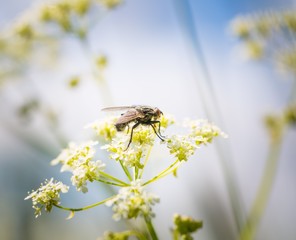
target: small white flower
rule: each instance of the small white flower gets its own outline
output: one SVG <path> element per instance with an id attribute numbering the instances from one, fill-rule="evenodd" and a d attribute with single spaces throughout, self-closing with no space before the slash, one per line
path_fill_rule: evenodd
<path id="1" fill-rule="evenodd" d="M 82 144 L 78 146 L 74 143 L 70 143 L 68 148 L 63 150 L 59 156 L 50 163 L 53 165 L 57 165 L 55 164 L 62 163 L 61 171 L 69 171 L 73 174 L 71 178 L 72 184 L 76 187 L 78 191 L 82 191 L 84 194 L 88 190 L 86 186 L 88 181 L 92 182 L 97 179 L 98 179 L 100 175 L 100 171 L 104 171 L 105 165 L 99 160 L 93 162 L 93 159 L 95 152 L 94 146 L 97 145 L 97 142 L 89 141 L 89 142 Z"/>
<path id="2" fill-rule="evenodd" d="M 69 187 L 65 185 L 61 182 L 54 181 L 52 177 L 49 181 L 47 180 L 36 190 L 31 192 L 25 199 L 25 200 L 32 199 L 33 207 L 35 210 L 35 216 L 36 218 L 41 215 L 41 211 L 44 206 L 46 212 L 50 212 L 52 208 L 53 205 L 59 204 L 60 198 L 60 192 L 64 193 L 68 192 Z"/>
<path id="3" fill-rule="evenodd" d="M 150 146 L 152 146 L 155 140 L 156 136 L 153 130 L 150 126 L 139 126 L 134 130 L 133 135 L 132 142 L 128 149 L 126 149 L 130 140 L 131 134 L 123 132 L 117 133 L 116 137 L 113 139 L 111 143 L 106 145 L 101 148 L 106 150 L 110 153 L 109 157 L 114 160 L 118 161 L 122 161 L 125 166 L 132 167 L 137 166 L 135 167 L 142 168 L 143 166 L 141 161 L 148 151 Z"/>
<path id="4" fill-rule="evenodd" d="M 73 169 L 71 180 L 73 185 L 76 186 L 77 190 L 86 193 L 88 190 L 86 186 L 87 185 L 87 181 L 93 182 L 94 180 L 98 179 L 100 175 L 100 171 L 103 171 L 105 167 L 105 164 L 98 160 L 98 161 L 93 162 L 95 161 L 81 162 L 83 161 L 78 162 L 78 161 L 74 164 Z"/>
<path id="5" fill-rule="evenodd" d="M 116 136 L 117 132 L 117 131 L 114 124 L 118 118 L 116 117 L 109 117 L 102 120 L 93 122 L 93 123 L 87 125 L 86 128 L 91 128 L 96 131 L 96 135 L 102 138 L 106 141 L 110 141 Z"/>
<path id="6" fill-rule="evenodd" d="M 191 131 L 190 136 L 194 139 L 195 143 L 197 146 L 203 144 L 211 143 L 214 137 L 220 136 L 224 137 L 228 136 L 223 132 L 215 125 L 211 123 L 206 120 L 194 120 L 196 121 L 190 120 L 192 121 L 187 121 L 185 122 L 185 126 L 189 127 Z"/>
<path id="7" fill-rule="evenodd" d="M 175 135 L 173 136 L 167 140 L 167 146 L 170 150 L 170 153 L 176 157 L 179 161 L 187 161 L 190 156 L 193 155 L 197 147 L 196 146 L 191 140 L 189 136 L 179 136 Z"/>
<path id="8" fill-rule="evenodd" d="M 152 217 L 155 215 L 152 211 L 152 207 L 155 203 L 159 202 L 159 198 L 153 194 L 144 191 L 140 180 L 137 180 L 133 182 L 132 181 L 131 186 L 121 188 L 118 195 L 114 198 L 106 203 L 107 206 L 111 206 L 114 213 L 113 218 L 117 221 L 123 218 L 127 219 L 136 218 L 139 216 L 145 216 Z"/>
<path id="9" fill-rule="evenodd" d="M 94 146 L 98 144 L 98 142 L 90 141 L 88 142 L 87 142 L 77 146 L 75 143 L 71 142 L 69 143 L 68 148 L 62 150 L 62 151 L 59 156 L 55 159 L 51 161 L 51 165 L 56 165 L 60 163 L 63 165 L 61 169 L 62 173 L 64 171 L 70 171 L 72 166 L 75 161 L 86 161 L 93 158 L 93 157 L 95 153 Z"/>

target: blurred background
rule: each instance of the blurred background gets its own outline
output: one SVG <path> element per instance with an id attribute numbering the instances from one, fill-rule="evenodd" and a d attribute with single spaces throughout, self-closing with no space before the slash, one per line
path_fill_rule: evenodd
<path id="1" fill-rule="evenodd" d="M 57 23 L 48 24 L 45 12 L 41 21 L 36 14 L 41 1 L 23 0 L 11 0 L 2 4 L 0 11 L 0 73 L 0 240 L 67 239 L 97 239 L 106 230 L 120 231 L 126 229 L 125 223 L 112 221 L 112 210 L 103 206 L 77 213 L 73 219 L 65 220 L 68 213 L 54 209 L 51 214 L 44 214 L 35 220 L 30 201 L 24 201 L 28 191 L 35 189 L 47 178 L 53 177 L 70 185 L 69 175 L 59 173 L 59 168 L 48 165 L 70 141 L 80 142 L 89 139 L 91 132 L 83 127 L 89 123 L 106 115 L 99 109 L 109 106 L 143 104 L 159 107 L 163 112 L 172 114 L 179 120 L 189 117 L 195 119 L 206 118 L 218 125 L 230 137 L 219 142 L 217 149 L 213 145 L 199 149 L 194 157 L 179 170 L 177 179 L 171 176 L 148 187 L 162 199 L 155 208 L 156 216 L 154 223 L 161 239 L 169 239 L 173 213 L 185 214 L 204 221 L 204 228 L 196 235 L 196 239 L 238 239 L 237 221 L 234 212 L 247 215 L 254 201 L 266 163 L 270 139 L 263 122 L 264 115 L 272 113 L 277 115 L 288 103 L 294 79 L 289 75 L 278 71 L 272 61 L 249 60 L 243 52 L 241 45 L 231 30 L 231 23 L 237 16 L 272 10 L 278 11 L 295 8 L 296 2 L 287 0 L 196 1 L 192 0 L 126 0 L 117 6 L 101 4 L 92 8 L 87 15 L 77 15 L 70 27 L 62 19 Z M 284 136 L 275 175 L 264 213 L 258 228 L 256 239 L 296 239 L 296 196 L 295 129 L 289 128 Z M 71 191 L 61 199 L 64 206 L 79 207 L 96 202 L 108 196 L 108 191 L 93 184 L 87 194 Z M 155 163 L 154 172 L 161 170 L 161 164 L 157 160 L 165 161 L 166 155 L 156 150 L 153 154 Z M 240 203 L 234 206 L 228 190 L 234 188 Z M 38 34 L 23 26 L 28 20 L 37 25 Z M 221 148 L 226 157 L 221 161 Z"/>

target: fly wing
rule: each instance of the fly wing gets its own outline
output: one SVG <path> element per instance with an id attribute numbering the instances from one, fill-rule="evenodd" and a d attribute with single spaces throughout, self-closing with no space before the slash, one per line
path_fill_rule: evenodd
<path id="1" fill-rule="evenodd" d="M 107 107 L 100 110 L 102 111 L 118 111 L 127 110 L 135 108 L 134 106 L 118 106 L 114 107 Z"/>
<path id="2" fill-rule="evenodd" d="M 128 111 L 121 115 L 121 117 L 117 120 L 116 125 L 119 124 L 125 124 L 135 120 L 138 118 L 144 118 L 145 116 L 145 115 L 133 108 L 129 110 Z"/>

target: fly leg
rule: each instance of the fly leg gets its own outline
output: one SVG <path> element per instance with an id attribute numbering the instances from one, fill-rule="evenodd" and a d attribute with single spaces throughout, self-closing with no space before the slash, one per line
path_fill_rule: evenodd
<path id="1" fill-rule="evenodd" d="M 138 123 L 134 124 L 131 130 L 131 134 L 129 142 L 125 150 L 123 151 L 126 151 L 129 147 L 132 141 L 133 134 L 133 130 L 138 126 L 139 126 L 140 122 L 136 122 Z"/>
<path id="2" fill-rule="evenodd" d="M 160 121 L 150 121 L 150 125 L 152 126 L 152 124 L 156 124 L 157 122 L 158 126 L 158 135 L 156 132 L 155 127 L 154 130 L 158 137 L 163 140 L 162 138 L 164 138 L 166 137 L 162 135 L 160 131 L 160 127 L 161 127 Z"/>
<path id="3" fill-rule="evenodd" d="M 156 135 L 163 141 L 164 141 L 163 137 L 158 134 L 154 126 L 153 127 L 153 123 L 149 123 L 149 124 L 153 129 Z M 158 122 L 157 120 L 156 122 Z M 153 122 L 153 121 L 152 120 L 152 122 Z"/>

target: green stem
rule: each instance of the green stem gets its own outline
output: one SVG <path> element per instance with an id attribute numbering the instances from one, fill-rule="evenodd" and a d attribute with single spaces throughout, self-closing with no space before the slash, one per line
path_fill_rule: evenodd
<path id="1" fill-rule="evenodd" d="M 281 144 L 281 138 L 277 141 L 273 141 L 270 146 L 269 152 L 266 164 L 259 188 L 255 199 L 248 217 L 245 224 L 242 229 L 240 236 L 240 240 L 254 240 L 256 233 L 258 227 L 270 195 L 275 177 L 278 163 L 279 159 Z"/>
<path id="2" fill-rule="evenodd" d="M 132 181 L 133 178 L 132 177 L 128 169 L 124 166 L 122 161 L 119 161 L 121 166 L 129 180 Z"/>
<path id="3" fill-rule="evenodd" d="M 137 180 L 138 179 L 138 175 L 139 171 L 138 167 L 134 167 L 134 180 Z"/>
<path id="4" fill-rule="evenodd" d="M 110 200 L 114 198 L 115 197 L 117 196 L 115 195 L 113 196 L 108 198 L 96 203 L 80 208 L 69 208 L 58 205 L 57 204 L 53 204 L 54 206 L 63 210 L 70 211 L 81 211 L 89 209 L 105 203 Z"/>
<path id="5" fill-rule="evenodd" d="M 176 161 L 164 170 L 154 177 L 144 183 L 143 186 L 147 185 L 165 176 L 166 176 L 175 170 L 181 163 L 179 160 L 176 160 Z"/>
<path id="6" fill-rule="evenodd" d="M 115 183 L 113 182 L 107 181 L 103 179 L 98 178 L 98 179 L 95 180 L 106 184 L 116 186 L 123 187 L 130 186 L 126 184 L 124 185 L 119 183 Z"/>
<path id="7" fill-rule="evenodd" d="M 173 231 L 173 240 L 179 240 L 179 233 L 175 228 Z"/>
<path id="8" fill-rule="evenodd" d="M 121 180 L 105 172 L 101 171 L 100 170 L 100 175 L 101 175 L 106 178 L 113 180 L 125 186 L 129 186 L 129 184 L 124 182 L 124 181 Z"/>
<path id="9" fill-rule="evenodd" d="M 151 220 L 151 218 L 146 216 L 144 217 L 146 224 L 146 225 L 151 236 L 152 240 L 158 240 L 158 238 L 152 223 Z"/>
<path id="10" fill-rule="evenodd" d="M 127 231 L 127 233 L 129 236 L 133 236 L 131 235 L 135 236 L 140 240 L 146 240 L 145 236 L 144 236 L 140 233 L 134 230 L 129 230 L 131 231 Z"/>
<path id="11" fill-rule="evenodd" d="M 294 73 L 294 78 L 292 79 L 292 83 L 291 92 L 289 98 L 289 102 L 292 103 L 296 100 L 295 97 L 296 99 L 296 77 Z"/>

